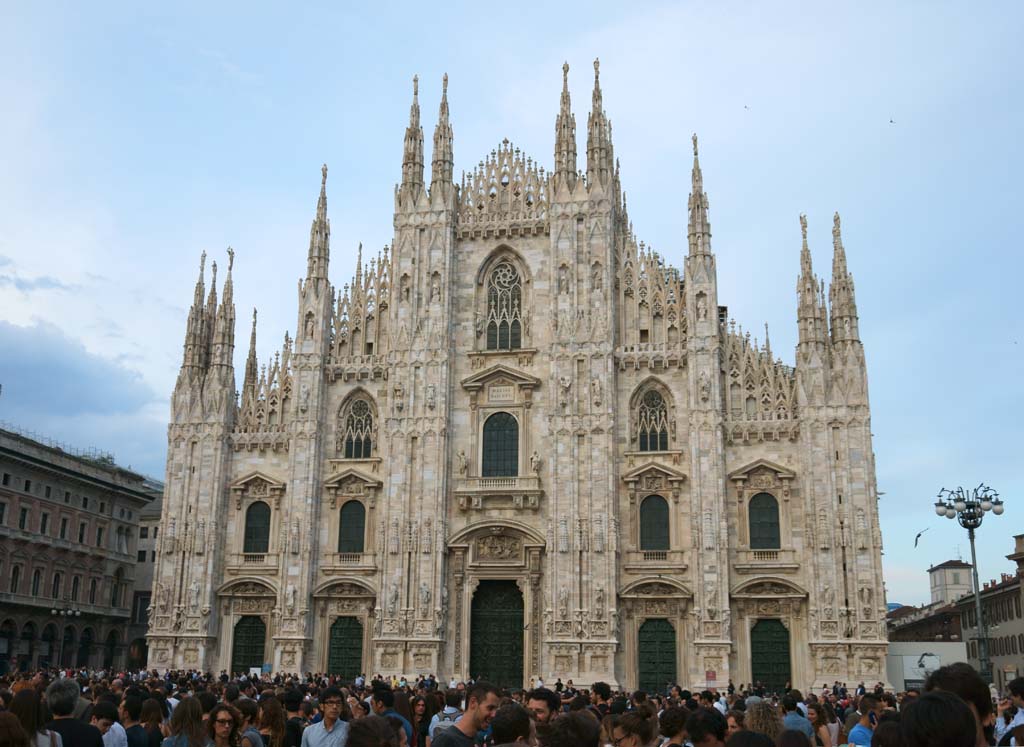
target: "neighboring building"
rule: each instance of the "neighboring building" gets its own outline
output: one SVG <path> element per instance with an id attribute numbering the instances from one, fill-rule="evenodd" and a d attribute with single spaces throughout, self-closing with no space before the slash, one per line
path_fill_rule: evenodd
<path id="1" fill-rule="evenodd" d="M 897 693 L 912 688 L 922 689 L 928 676 L 941 666 L 966 661 L 966 645 L 961 641 L 896 642 L 890 639 L 887 660 L 887 681 Z"/>
<path id="2" fill-rule="evenodd" d="M 337 292 L 330 282 L 325 170 L 310 236 L 306 277 L 299 283 L 296 334 L 263 371 L 257 365 L 255 316 L 239 399 L 233 366 L 235 326 L 230 250 L 226 282 L 206 290 L 202 264 L 188 320 L 182 365 L 172 399 L 164 500 L 149 638 L 151 666 L 310 671 L 472 675 L 519 687 L 537 676 L 637 687 L 759 681 L 779 690 L 788 682 L 875 681 L 885 679 L 885 604 L 866 370 L 854 294 L 837 214 L 832 223 L 832 283 L 827 296 L 812 264 L 803 215 L 796 314 L 799 338 L 793 367 L 735 327 L 720 299 L 696 136 L 690 185 L 679 179 L 678 205 L 689 186 L 688 227 L 669 264 L 633 235 L 594 65 L 593 108 L 587 120 L 585 172 L 577 169 L 575 120 L 564 83 L 550 172 L 505 140 L 456 185 L 445 83 L 427 184 L 417 90 L 406 132 L 392 243 Z M 742 274 L 742 262 L 726 251 L 722 266 Z"/>
<path id="3" fill-rule="evenodd" d="M 970 593 L 973 588 L 971 566 L 957 558 L 929 568 L 931 603 L 920 607 L 901 606 L 889 611 L 887 615 L 888 635 L 890 642 L 960 641 L 962 637 L 960 615 L 954 602 L 963 594 Z"/>
<path id="4" fill-rule="evenodd" d="M 1011 574 L 1005 573 L 997 580 L 983 583 L 981 593 L 982 614 L 986 622 L 989 654 L 992 664 L 994 684 L 1001 693 L 1007 683 L 1024 672 L 1024 617 L 1022 613 L 1022 577 L 1017 573 Z M 967 645 L 968 661 L 974 668 L 979 668 L 978 639 L 979 634 L 974 595 L 970 594 L 957 600 L 956 607 L 960 615 L 964 641 Z M 1019 566 L 1024 556 L 1024 535 L 1018 535 L 1016 551 L 1008 557 L 1016 560 Z"/>
<path id="5" fill-rule="evenodd" d="M 131 643 L 129 651 L 128 665 L 133 668 L 142 668 L 147 664 L 148 652 L 145 636 L 147 632 L 152 593 L 153 575 L 155 567 L 157 538 L 161 513 L 163 484 L 152 481 L 149 486 L 155 493 L 155 499 L 140 512 L 137 534 L 136 567 L 136 578 L 131 611 L 131 623 L 129 629 L 129 639 Z"/>
<path id="6" fill-rule="evenodd" d="M 116 465 L 110 456 L 79 454 L 9 430 L 0 430 L 0 671 L 60 665 L 100 667 L 123 666 L 127 660 L 130 607 L 136 579 L 136 536 L 140 514 L 155 497 L 145 477 Z"/>

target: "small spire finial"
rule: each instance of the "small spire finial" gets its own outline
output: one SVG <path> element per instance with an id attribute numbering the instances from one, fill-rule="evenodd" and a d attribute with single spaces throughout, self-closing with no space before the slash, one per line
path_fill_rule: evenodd
<path id="1" fill-rule="evenodd" d="M 321 168 L 322 178 L 322 188 L 326 185 L 327 174 L 328 172 L 328 168 L 326 163 L 324 163 Z"/>
<path id="2" fill-rule="evenodd" d="M 414 87 L 414 97 L 418 97 L 418 75 L 414 75 L 413 79 Z"/>
<path id="3" fill-rule="evenodd" d="M 595 79 L 595 83 L 597 83 L 599 76 L 599 58 L 595 58 L 594 63 Z"/>
<path id="4" fill-rule="evenodd" d="M 201 254 L 200 269 L 200 275 L 203 275 L 205 271 L 205 266 L 207 255 L 204 249 Z"/>
<path id="5" fill-rule="evenodd" d="M 216 286 L 217 265 L 216 261 L 211 262 L 212 278 L 212 283 L 215 288 L 215 284 Z"/>
<path id="6" fill-rule="evenodd" d="M 448 77 L 447 73 L 444 73 L 443 78 L 443 95 L 446 95 L 447 91 L 448 83 Z"/>
<path id="7" fill-rule="evenodd" d="M 257 321 L 257 309 L 255 306 L 253 309 L 253 313 L 252 318 L 253 328 L 255 329 Z"/>
<path id="8" fill-rule="evenodd" d="M 569 66 L 567 61 L 563 63 L 563 83 L 564 87 L 567 87 L 567 81 Z"/>
<path id="9" fill-rule="evenodd" d="M 698 156 L 698 138 L 696 133 L 692 133 L 693 154 L 695 158 Z"/>
<path id="10" fill-rule="evenodd" d="M 230 274 L 233 268 L 234 259 L 235 253 L 232 247 L 229 246 L 227 249 L 227 253 L 229 258 L 228 272 Z"/>
<path id="11" fill-rule="evenodd" d="M 803 241 L 807 241 L 807 218 L 805 213 L 801 213 L 799 217 Z"/>
<path id="12" fill-rule="evenodd" d="M 834 214 L 833 227 L 833 238 L 838 239 L 840 235 L 841 223 L 840 215 L 837 210 Z"/>

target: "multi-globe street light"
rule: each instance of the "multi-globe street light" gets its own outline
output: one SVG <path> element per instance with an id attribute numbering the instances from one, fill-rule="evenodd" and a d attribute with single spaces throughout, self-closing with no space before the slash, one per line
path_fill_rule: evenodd
<path id="1" fill-rule="evenodd" d="M 55 617 L 66 618 L 76 618 L 81 616 L 81 610 L 71 607 L 58 609 L 56 608 L 51 609 L 51 615 Z M 63 651 L 65 636 L 64 623 L 59 633 L 60 638 L 57 662 L 58 667 L 63 667 Z"/>
<path id="2" fill-rule="evenodd" d="M 983 616 L 975 544 L 975 530 L 981 526 L 985 513 L 990 512 L 997 516 L 1002 514 L 1004 510 L 1003 502 L 995 490 L 982 484 L 973 489 L 960 487 L 953 489 L 941 488 L 934 505 L 936 514 L 951 519 L 957 519 L 961 526 L 968 530 L 971 551 L 975 609 L 978 626 L 978 649 L 980 674 L 987 684 L 992 682 L 992 671 L 988 648 L 987 628 Z"/>

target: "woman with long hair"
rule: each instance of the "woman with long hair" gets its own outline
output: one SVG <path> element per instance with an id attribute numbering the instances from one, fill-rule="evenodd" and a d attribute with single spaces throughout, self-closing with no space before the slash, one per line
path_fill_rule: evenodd
<path id="1" fill-rule="evenodd" d="M 826 711 L 820 703 L 812 702 L 807 705 L 807 717 L 813 728 L 815 736 L 814 744 L 818 747 L 833 747 L 827 715 Z"/>
<path id="2" fill-rule="evenodd" d="M 239 713 L 241 720 L 240 729 L 240 747 L 264 747 L 262 737 L 258 729 L 258 706 L 256 701 L 246 698 L 239 698 L 234 704 Z"/>
<path id="3" fill-rule="evenodd" d="M 427 738 L 429 731 L 429 726 L 433 715 L 430 711 L 429 704 L 425 696 L 421 695 L 417 695 L 412 699 L 411 704 L 412 717 L 411 722 L 413 729 L 413 741 L 410 747 L 425 747 Z"/>
<path id="4" fill-rule="evenodd" d="M 612 743 L 618 747 L 649 747 L 654 744 L 658 734 L 658 722 L 651 707 L 647 705 L 641 705 L 635 711 L 631 711 L 621 715 L 613 728 Z"/>
<path id="5" fill-rule="evenodd" d="M 209 713 L 207 725 L 207 734 L 209 738 L 207 744 L 213 747 L 239 747 L 241 742 L 241 728 L 243 721 L 242 717 L 236 708 L 226 703 L 217 703 Z"/>
<path id="6" fill-rule="evenodd" d="M 766 734 L 775 744 L 783 730 L 782 720 L 775 709 L 764 700 L 750 705 L 747 709 L 744 719 L 744 726 L 746 730 Z"/>
<path id="7" fill-rule="evenodd" d="M 169 728 L 169 736 L 163 740 L 161 747 L 205 747 L 211 742 L 202 719 L 202 707 L 196 695 L 182 699 L 174 709 L 171 718 Z"/>
<path id="8" fill-rule="evenodd" d="M 144 701 L 140 717 L 140 722 L 147 734 L 149 747 L 159 747 L 163 738 L 168 735 L 164 721 L 163 711 L 158 700 L 154 698 L 148 698 Z"/>
<path id="9" fill-rule="evenodd" d="M 7 747 L 30 747 L 29 737 L 18 718 L 14 714 L 7 712 L 0 712 L 0 745 Z"/>
<path id="10" fill-rule="evenodd" d="M 280 701 L 275 697 L 265 697 L 259 703 L 259 730 L 266 747 L 282 747 L 285 739 L 286 729 L 286 714 Z"/>
<path id="11" fill-rule="evenodd" d="M 14 695 L 9 707 L 10 712 L 16 716 L 28 736 L 33 747 L 62 747 L 62 739 L 61 735 L 46 729 L 45 724 L 45 714 L 41 699 L 36 689 L 22 689 Z"/>

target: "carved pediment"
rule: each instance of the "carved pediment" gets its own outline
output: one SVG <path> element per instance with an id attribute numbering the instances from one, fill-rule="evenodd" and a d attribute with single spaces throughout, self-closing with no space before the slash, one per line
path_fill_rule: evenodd
<path id="1" fill-rule="evenodd" d="M 332 509 L 337 507 L 338 499 L 345 496 L 362 497 L 367 498 L 371 509 L 374 505 L 376 493 L 382 486 L 382 482 L 363 473 L 353 468 L 347 468 L 333 475 L 324 482 L 324 489 L 330 499 L 330 505 Z"/>
<path id="2" fill-rule="evenodd" d="M 218 594 L 222 595 L 237 596 L 276 596 L 276 591 L 270 587 L 258 581 L 246 580 L 237 580 L 224 585 L 218 590 Z"/>
<path id="3" fill-rule="evenodd" d="M 670 597 L 679 598 L 693 598 L 693 593 L 680 583 L 664 578 L 646 578 L 634 582 L 626 586 L 620 591 L 619 596 L 626 598 Z"/>
<path id="4" fill-rule="evenodd" d="M 286 484 L 275 480 L 262 472 L 255 471 L 241 478 L 230 485 L 230 489 L 235 498 L 236 509 L 241 509 L 243 499 L 264 500 L 270 501 L 275 509 L 279 508 L 281 499 L 286 489 Z"/>
<path id="5" fill-rule="evenodd" d="M 741 468 L 729 473 L 728 478 L 733 481 L 748 481 L 757 476 L 769 476 L 778 481 L 789 481 L 795 479 L 796 475 L 792 470 L 765 459 L 759 459 Z"/>
<path id="6" fill-rule="evenodd" d="M 687 476 L 682 472 L 652 461 L 638 467 L 626 473 L 622 477 L 623 481 L 629 486 L 631 493 L 631 500 L 635 501 L 639 493 L 652 493 L 656 492 L 669 493 L 674 500 L 678 500 L 682 485 L 687 480 Z"/>
<path id="7" fill-rule="evenodd" d="M 807 593 L 795 585 L 780 579 L 755 579 L 744 584 L 733 591 L 732 596 L 738 598 L 791 598 L 796 597 L 803 598 L 807 597 Z"/>
<path id="8" fill-rule="evenodd" d="M 519 389 L 528 391 L 539 387 L 541 383 L 540 379 L 523 373 L 503 364 L 497 364 L 462 380 L 461 384 L 466 391 L 476 392 L 486 385 L 496 383 L 499 379 L 505 384 L 513 385 Z"/>

